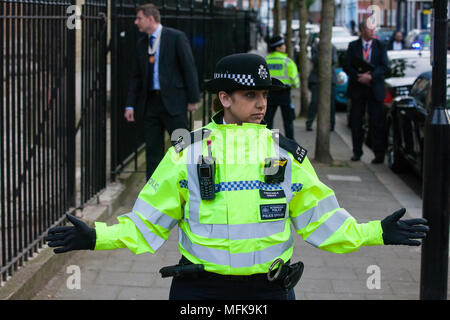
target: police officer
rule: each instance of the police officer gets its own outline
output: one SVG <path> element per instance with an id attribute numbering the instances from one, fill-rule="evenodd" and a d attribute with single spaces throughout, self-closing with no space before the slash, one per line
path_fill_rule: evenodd
<path id="1" fill-rule="evenodd" d="M 275 77 L 285 85 L 285 89 L 271 92 L 268 97 L 266 118 L 268 129 L 273 129 L 273 118 L 279 105 L 281 109 L 283 122 L 286 137 L 294 140 L 294 127 L 293 122 L 295 118 L 295 110 L 291 100 L 291 87 L 299 88 L 299 78 L 297 66 L 294 61 L 289 58 L 286 52 L 286 47 L 284 37 L 277 35 L 270 39 L 268 43 L 269 54 L 265 57 L 269 68 L 271 77 Z"/>
<path id="2" fill-rule="evenodd" d="M 98 221 L 93 229 L 71 215 L 67 218 L 75 225 L 52 228 L 46 240 L 56 253 L 85 249 L 96 250 L 108 250 L 128 247 L 134 254 L 155 253 L 168 238 L 171 229 L 177 225 L 179 250 L 182 256 L 179 264 L 160 269 L 162 276 L 173 276 L 169 299 L 295 299 L 293 288 L 301 276 L 303 266 L 302 262 L 290 263 L 294 244 L 291 224 L 298 235 L 317 248 L 336 253 L 355 252 L 359 247 L 388 244 L 420 245 L 419 239 L 424 238 L 428 229 L 425 219 L 400 220 L 406 210 L 402 209 L 382 220 L 359 224 L 345 209 L 340 207 L 333 191 L 319 180 L 303 148 L 293 141 L 267 129 L 263 119 L 266 109 L 268 90 L 283 89 L 282 83 L 270 75 L 264 58 L 251 54 L 235 54 L 222 58 L 216 65 L 213 79 L 207 83 L 207 90 L 216 94 L 223 109 L 216 113 L 208 125 L 192 133 L 175 137 L 173 144 L 139 195 L 131 212 L 118 217 L 118 223 L 110 226 Z"/>

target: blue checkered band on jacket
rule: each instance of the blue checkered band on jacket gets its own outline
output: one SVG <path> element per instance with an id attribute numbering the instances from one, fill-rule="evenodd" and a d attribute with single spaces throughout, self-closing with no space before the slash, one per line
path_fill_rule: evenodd
<path id="1" fill-rule="evenodd" d="M 215 192 L 226 191 L 251 190 L 257 189 L 264 190 L 281 190 L 282 188 L 280 183 L 269 184 L 261 181 L 253 180 L 255 181 L 240 181 L 226 182 L 222 182 L 218 184 L 215 184 Z M 291 187 L 292 192 L 299 192 L 302 188 L 302 183 L 293 183 Z M 181 188 L 188 188 L 188 180 L 180 180 L 179 183 Z"/>

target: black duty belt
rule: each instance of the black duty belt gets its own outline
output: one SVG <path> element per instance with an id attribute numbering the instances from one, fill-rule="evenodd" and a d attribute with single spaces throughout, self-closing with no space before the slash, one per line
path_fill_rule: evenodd
<path id="1" fill-rule="evenodd" d="M 282 259 L 276 259 L 269 269 L 268 273 L 264 273 L 249 275 L 225 275 L 209 272 L 204 270 L 204 266 L 200 264 L 193 264 L 182 255 L 178 265 L 163 267 L 160 271 L 162 277 L 192 278 L 199 279 L 219 279 L 229 281 L 267 281 L 281 284 L 284 288 L 289 289 L 293 288 L 298 282 L 303 272 L 304 265 L 301 261 L 291 265 L 288 260 L 285 264 Z"/>

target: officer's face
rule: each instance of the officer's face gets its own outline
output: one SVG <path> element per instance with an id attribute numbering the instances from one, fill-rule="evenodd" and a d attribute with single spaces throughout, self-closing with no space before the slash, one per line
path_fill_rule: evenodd
<path id="1" fill-rule="evenodd" d="M 263 119 L 266 112 L 268 90 L 238 90 L 229 95 L 223 91 L 219 91 L 219 97 L 224 107 L 224 115 L 226 123 L 235 123 L 240 125 L 245 122 L 259 124 Z"/>

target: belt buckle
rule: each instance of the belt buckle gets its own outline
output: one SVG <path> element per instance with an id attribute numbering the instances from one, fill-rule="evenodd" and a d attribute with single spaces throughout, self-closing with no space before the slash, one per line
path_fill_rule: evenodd
<path id="1" fill-rule="evenodd" d="M 284 265 L 284 261 L 280 258 L 277 258 L 271 265 L 267 273 L 267 278 L 269 282 L 274 282 L 272 281 L 278 280 L 279 277 L 283 266 Z M 276 271 L 273 276 L 271 274 L 274 269 L 277 265 L 279 265 L 278 269 Z"/>

